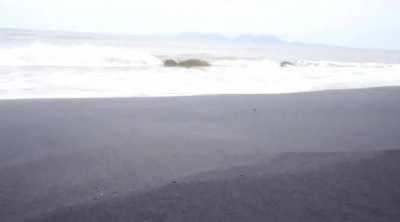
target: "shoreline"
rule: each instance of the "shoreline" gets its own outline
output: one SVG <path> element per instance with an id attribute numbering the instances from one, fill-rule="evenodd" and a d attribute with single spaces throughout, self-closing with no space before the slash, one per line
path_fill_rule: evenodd
<path id="1" fill-rule="evenodd" d="M 31 97 L 23 98 L 25 97 L 17 98 L 0 98 L 0 105 L 2 102 L 15 101 L 55 101 L 60 100 L 64 101 L 85 100 L 102 100 L 137 99 L 157 99 L 184 98 L 207 97 L 218 97 L 241 96 L 272 96 L 299 95 L 319 93 L 343 92 L 350 91 L 359 91 L 382 90 L 399 89 L 400 86 L 396 85 L 391 86 L 387 86 L 367 87 L 356 88 L 338 89 L 325 89 L 321 90 L 299 91 L 295 92 L 273 93 L 242 93 L 234 94 L 230 93 L 224 94 L 204 94 L 182 95 L 176 95 L 154 96 L 113 96 L 95 97 L 97 96 L 89 97 L 39 97 L 35 98 L 35 97 L 29 98 Z"/>

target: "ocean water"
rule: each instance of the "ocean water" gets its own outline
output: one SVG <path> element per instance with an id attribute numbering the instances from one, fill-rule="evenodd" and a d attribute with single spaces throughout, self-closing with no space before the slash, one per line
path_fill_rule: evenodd
<path id="1" fill-rule="evenodd" d="M 296 44 L 273 43 L 269 44 L 229 42 L 166 37 L 138 37 L 115 35 L 109 35 L 0 29 L 0 99 L 47 98 L 79 98 L 100 97 L 177 96 L 217 94 L 260 94 L 300 92 L 335 89 L 346 89 L 400 85 L 400 51 L 363 50 Z M 163 67 L 162 63 L 165 58 L 202 58 L 213 64 L 209 67 L 188 69 L 179 67 L 171 68 Z M 281 67 L 279 62 L 288 60 L 296 65 L 288 67 Z"/>

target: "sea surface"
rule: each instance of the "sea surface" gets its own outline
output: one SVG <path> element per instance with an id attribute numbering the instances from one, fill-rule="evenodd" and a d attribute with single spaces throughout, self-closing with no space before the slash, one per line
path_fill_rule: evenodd
<path id="1" fill-rule="evenodd" d="M 103 34 L 37 31 L 31 30 L 0 29 L 0 99 L 53 98 L 131 97 L 162 96 L 180 96 L 218 94 L 260 94 L 300 92 L 335 89 L 363 88 L 400 85 L 400 51 L 353 49 L 294 43 L 284 43 L 234 42 L 209 39 L 205 37 L 195 39 L 191 38 L 167 36 L 131 36 Z M 163 67 L 163 60 L 168 59 L 202 58 L 210 62 L 212 66 L 201 68 L 171 68 Z M 282 61 L 291 61 L 294 66 L 280 67 Z"/>

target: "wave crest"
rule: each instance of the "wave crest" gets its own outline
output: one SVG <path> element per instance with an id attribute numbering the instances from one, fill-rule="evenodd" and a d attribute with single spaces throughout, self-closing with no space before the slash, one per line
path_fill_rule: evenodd
<path id="1" fill-rule="evenodd" d="M 159 65 L 163 62 L 155 56 L 127 48 L 121 48 L 101 46 L 82 45 L 68 46 L 62 46 L 39 43 L 35 43 L 29 46 L 14 48 L 0 48 L 0 66 L 70 66 L 75 67 L 80 66 L 103 67 L 115 67 L 126 66 L 131 67 Z"/>

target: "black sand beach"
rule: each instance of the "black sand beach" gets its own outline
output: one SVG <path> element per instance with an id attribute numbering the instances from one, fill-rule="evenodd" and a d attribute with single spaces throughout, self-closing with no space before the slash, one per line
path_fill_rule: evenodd
<path id="1" fill-rule="evenodd" d="M 157 98 L 30 100 L 0 101 L 0 221 L 237 221 L 400 221 L 400 150 L 400 87 L 370 89 L 343 90 L 277 95 L 233 95 Z"/>

